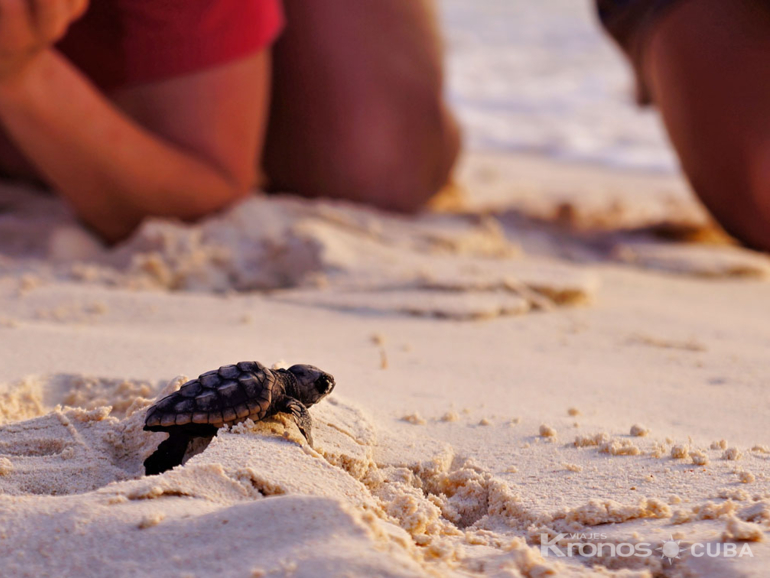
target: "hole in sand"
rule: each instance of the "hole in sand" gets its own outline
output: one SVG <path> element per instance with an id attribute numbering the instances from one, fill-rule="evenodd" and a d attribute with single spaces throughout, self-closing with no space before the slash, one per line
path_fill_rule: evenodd
<path id="1" fill-rule="evenodd" d="M 92 377 L 68 374 L 57 374 L 48 376 L 32 376 L 2 388 L 0 395 L 0 456 L 6 464 L 0 477 L 0 494 L 39 494 L 62 495 L 88 492 L 116 481 L 139 478 L 144 474 L 143 461 L 165 436 L 143 432 L 144 409 L 161 388 L 161 384 L 144 381 Z"/>

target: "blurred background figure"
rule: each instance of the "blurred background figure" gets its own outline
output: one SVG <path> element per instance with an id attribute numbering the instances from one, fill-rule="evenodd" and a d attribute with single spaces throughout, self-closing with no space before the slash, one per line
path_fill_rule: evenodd
<path id="1" fill-rule="evenodd" d="M 636 107 L 629 95 L 629 75 L 621 55 L 603 33 L 598 20 L 594 0 L 488 0 L 440 0 L 441 21 L 446 39 L 449 100 L 461 123 L 464 146 L 473 151 L 525 153 L 563 161 L 636 171 L 675 174 L 677 162 L 653 111 Z"/>
<path id="2" fill-rule="evenodd" d="M 770 3 L 766 0 L 545 0 L 538 2 L 519 0 L 442 0 L 450 50 L 449 71 L 451 101 L 460 116 L 467 144 L 475 150 L 523 151 L 553 158 L 647 172 L 672 173 L 682 167 L 697 195 L 726 230 L 749 246 L 770 251 L 770 115 L 766 114 L 770 96 Z M 668 136 L 661 128 L 653 108 L 637 109 L 628 95 L 628 73 L 608 41 L 600 32 L 600 20 L 627 54 L 637 76 L 637 100 L 655 105 L 661 114 Z"/>
<path id="3" fill-rule="evenodd" d="M 685 173 L 698 196 L 726 230 L 747 245 L 770 251 L 770 0 L 598 0 L 599 13 L 603 23 L 627 55 L 635 71 L 638 98 L 641 103 L 654 103 L 660 111 Z"/>
<path id="4" fill-rule="evenodd" d="M 337 0 L 329 2 L 298 0 L 101 0 L 89 6 L 87 0 L 0 0 L 0 169 L 6 176 L 39 179 L 63 195 L 83 221 L 110 242 L 126 237 L 147 215 L 197 219 L 243 198 L 254 187 L 365 202 L 390 210 L 416 211 L 446 183 L 459 150 L 459 130 L 444 95 L 462 124 L 465 144 L 473 150 L 521 151 L 559 159 L 637 170 L 673 173 L 681 165 L 699 197 L 726 230 L 750 246 L 770 250 L 770 186 L 765 103 L 770 102 L 768 74 L 770 10 L 769 0 L 473 0 Z M 658 106 L 674 150 L 653 111 L 636 109 L 627 94 L 628 74 L 617 53 L 600 31 L 599 20 L 622 48 L 636 73 L 638 101 Z"/>
<path id="5" fill-rule="evenodd" d="M 337 0 L 328 3 L 299 0 L 101 0 L 88 4 L 87 0 L 0 0 L 0 167 L 6 176 L 40 179 L 65 197 L 81 219 L 108 241 L 123 239 L 148 215 L 196 219 L 244 197 L 254 185 L 312 196 L 327 196 L 362 201 L 392 210 L 415 211 L 445 183 L 459 148 L 458 130 L 442 99 L 442 50 L 432 1 L 428 0 Z"/>

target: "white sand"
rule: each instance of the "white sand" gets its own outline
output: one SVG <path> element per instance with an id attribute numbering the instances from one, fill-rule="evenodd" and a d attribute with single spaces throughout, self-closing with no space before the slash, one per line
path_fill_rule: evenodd
<path id="1" fill-rule="evenodd" d="M 460 176 L 470 193 L 468 212 L 403 219 L 341 204 L 258 198 L 197 226 L 150 222 L 123 247 L 106 252 L 54 200 L 12 190 L 0 191 L 0 575 L 5 576 L 527 576 L 761 576 L 770 555 L 770 472 L 768 431 L 770 316 L 768 258 L 730 246 L 678 243 L 652 233 L 662 221 L 675 221 L 679 232 L 705 231 L 703 214 L 675 178 L 625 175 L 502 156 L 468 156 Z M 316 422 L 316 450 L 305 446 L 294 424 L 282 418 L 223 431 L 203 453 L 163 476 L 143 477 L 141 463 L 165 436 L 141 431 L 144 411 L 158 393 L 172 391 L 185 378 L 225 364 L 252 358 L 269 364 L 311 362 L 336 375 L 335 394 L 311 410 Z M 607 541 L 748 543 L 754 558 L 647 557 L 557 558 L 539 554 L 540 535 L 605 533 Z"/>

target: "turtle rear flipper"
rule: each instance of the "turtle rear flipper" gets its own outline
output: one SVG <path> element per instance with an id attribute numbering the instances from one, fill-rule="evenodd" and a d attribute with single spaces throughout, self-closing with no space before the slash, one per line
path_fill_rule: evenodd
<path id="1" fill-rule="evenodd" d="M 189 444 L 192 438 L 190 434 L 183 432 L 170 432 L 168 439 L 160 443 L 156 451 L 145 460 L 144 464 L 146 475 L 153 475 L 160 474 L 177 466 L 181 465 Z"/>

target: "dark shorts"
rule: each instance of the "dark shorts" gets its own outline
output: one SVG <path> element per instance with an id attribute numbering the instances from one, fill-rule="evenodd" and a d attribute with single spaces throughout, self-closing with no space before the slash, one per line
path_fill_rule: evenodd
<path id="1" fill-rule="evenodd" d="M 607 30 L 624 49 L 631 50 L 631 45 L 640 34 L 649 27 L 667 10 L 683 0 L 596 0 L 599 17 L 602 23 Z"/>
<path id="2" fill-rule="evenodd" d="M 637 75 L 637 100 L 643 104 L 649 103 L 650 99 L 641 77 L 643 48 L 655 23 L 671 8 L 686 0 L 596 0 L 599 17 L 604 27 L 629 57 Z"/>

